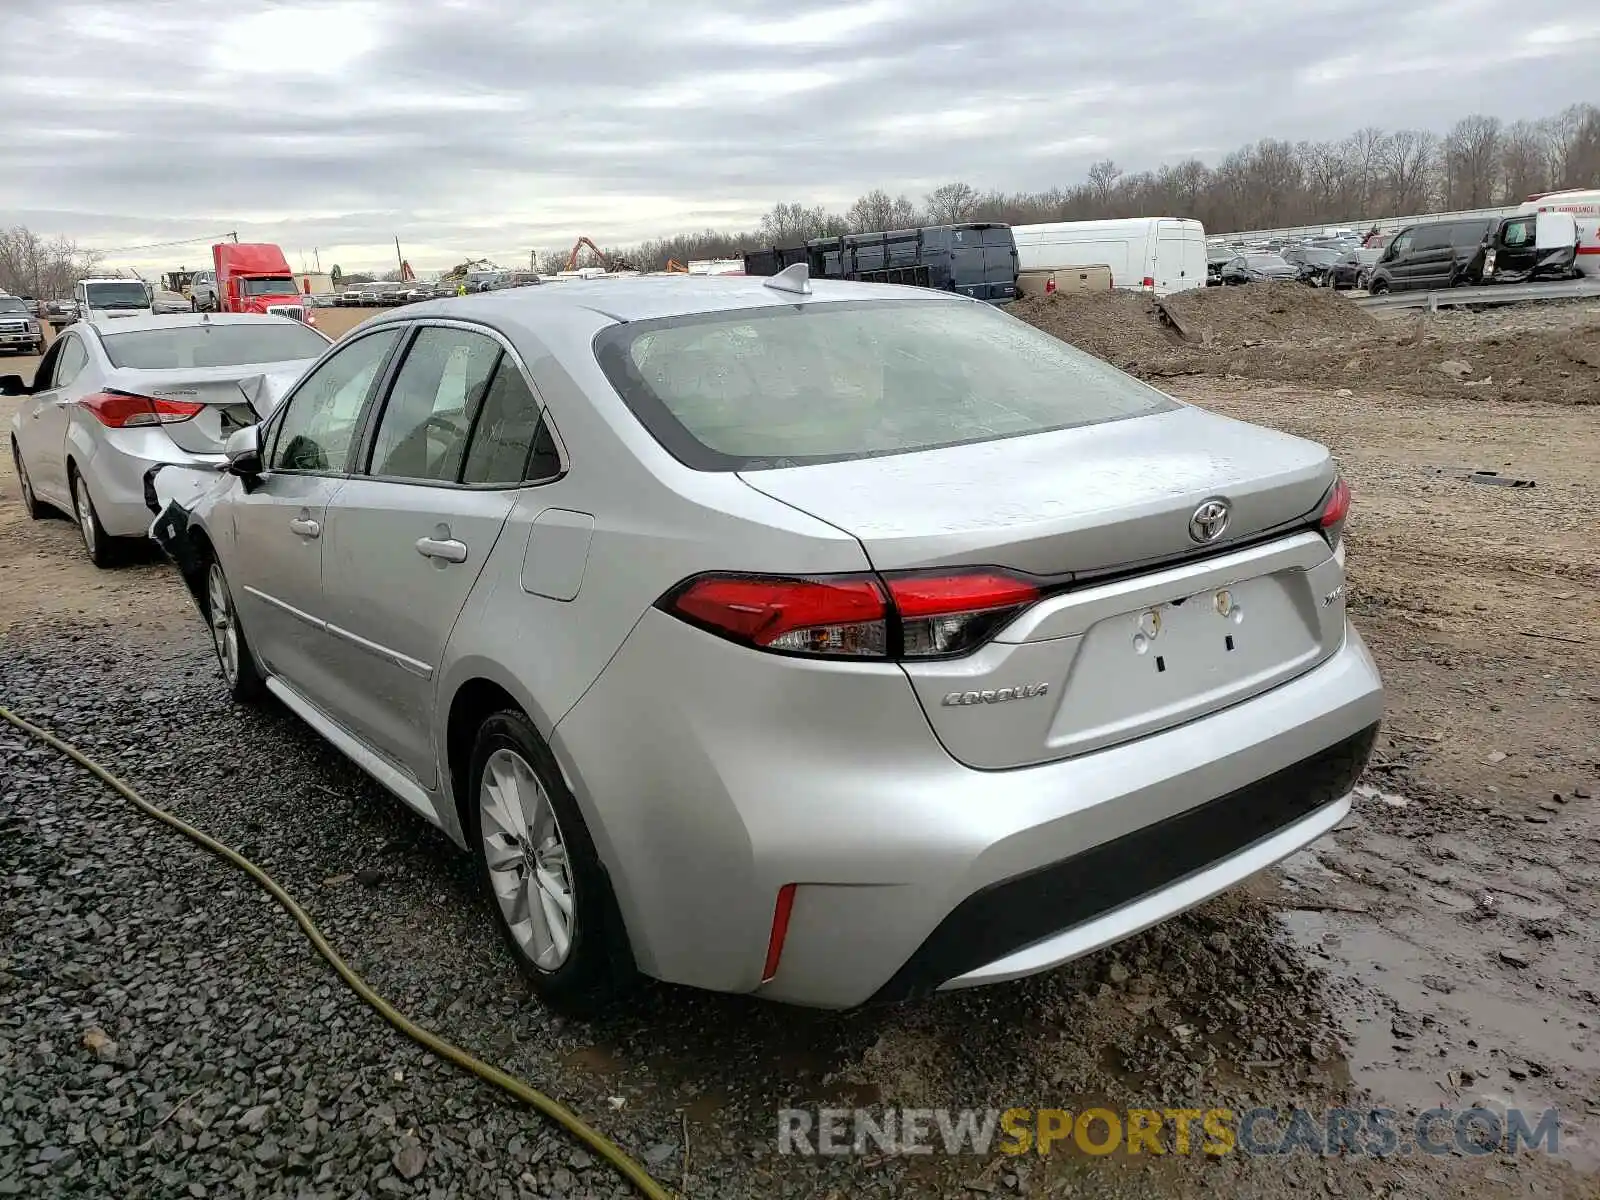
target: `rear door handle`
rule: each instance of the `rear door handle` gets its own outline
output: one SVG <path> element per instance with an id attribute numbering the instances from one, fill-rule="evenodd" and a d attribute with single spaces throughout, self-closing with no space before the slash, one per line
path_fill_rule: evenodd
<path id="1" fill-rule="evenodd" d="M 294 518 L 289 521 L 289 528 L 298 535 L 311 539 L 319 538 L 321 530 L 320 523 L 313 519 L 307 518 Z"/>
<path id="2" fill-rule="evenodd" d="M 418 553 L 425 557 L 451 563 L 460 563 L 466 561 L 468 554 L 468 546 L 458 540 L 424 537 L 417 540 L 415 547 Z"/>

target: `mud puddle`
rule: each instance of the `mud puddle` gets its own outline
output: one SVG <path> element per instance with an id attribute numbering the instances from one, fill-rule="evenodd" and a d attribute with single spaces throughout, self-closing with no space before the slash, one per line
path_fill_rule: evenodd
<path id="1" fill-rule="evenodd" d="M 1290 944 L 1325 975 L 1325 996 L 1343 1035 L 1343 1056 L 1330 1064 L 1335 1080 L 1366 1096 L 1370 1104 L 1413 1115 L 1434 1108 L 1520 1110 L 1531 1131 L 1548 1108 L 1560 1114 L 1557 1156 L 1581 1170 L 1600 1169 L 1600 1043 L 1589 955 L 1567 954 L 1561 933 L 1572 931 L 1562 905 L 1548 896 L 1499 890 L 1494 878 L 1429 865 L 1409 839 L 1391 839 L 1367 827 L 1359 813 L 1346 828 L 1283 864 L 1281 925 Z M 1361 869 L 1401 855 L 1391 840 L 1411 846 L 1405 871 L 1417 886 L 1368 886 L 1379 873 Z M 1408 809 L 1414 801 L 1401 793 L 1373 793 L 1366 804 Z"/>

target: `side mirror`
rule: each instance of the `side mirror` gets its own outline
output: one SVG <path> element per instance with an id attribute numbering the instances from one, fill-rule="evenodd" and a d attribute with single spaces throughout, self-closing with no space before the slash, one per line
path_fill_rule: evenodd
<path id="1" fill-rule="evenodd" d="M 235 431 L 225 442 L 224 451 L 227 461 L 226 469 L 228 473 L 248 481 L 258 480 L 264 472 L 260 441 L 260 425 L 252 425 Z"/>
<path id="2" fill-rule="evenodd" d="M 0 376 L 0 396 L 18 396 L 31 394 L 32 390 L 21 375 L 15 374 Z"/>

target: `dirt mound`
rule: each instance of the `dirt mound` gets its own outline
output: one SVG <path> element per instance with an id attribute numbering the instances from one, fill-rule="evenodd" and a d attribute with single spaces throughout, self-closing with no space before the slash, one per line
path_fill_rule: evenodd
<path id="1" fill-rule="evenodd" d="M 1600 405 L 1600 320 L 1582 324 L 1553 321 L 1545 328 L 1500 329 L 1490 322 L 1482 336 L 1472 337 L 1460 317 L 1446 322 L 1425 314 L 1383 323 L 1335 293 L 1294 284 L 1198 289 L 1167 298 L 1161 307 L 1146 294 L 1124 291 L 1025 298 L 1012 307 L 1013 314 L 1139 377 L 1154 380 L 1187 374 L 1369 389 L 1382 388 L 1420 396 Z"/>
<path id="2" fill-rule="evenodd" d="M 1134 374 L 1146 373 L 1153 365 L 1164 363 L 1183 347 L 1182 337 L 1161 321 L 1153 301 L 1143 293 L 1125 290 L 1019 298 L 1010 309 L 1011 313 L 1049 333 Z"/>
<path id="3" fill-rule="evenodd" d="M 1251 345 L 1264 340 L 1303 339 L 1371 336 L 1379 327 L 1370 315 L 1330 290 L 1311 288 L 1297 282 L 1194 289 L 1167 298 L 1164 303 L 1194 341 L 1204 342 L 1208 330 L 1213 341 L 1228 345 Z"/>

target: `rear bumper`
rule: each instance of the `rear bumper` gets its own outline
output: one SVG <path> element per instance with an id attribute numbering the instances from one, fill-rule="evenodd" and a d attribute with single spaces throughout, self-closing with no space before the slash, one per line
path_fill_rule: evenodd
<path id="1" fill-rule="evenodd" d="M 1383 708 L 1383 690 L 1375 665 L 1353 629 L 1331 659 L 1265 694 L 1169 730 L 1057 762 L 1013 770 L 979 771 L 954 761 L 937 740 L 899 669 L 855 666 L 842 686 L 839 667 L 756 654 L 651 611 L 582 701 L 558 724 L 552 742 L 609 869 L 640 969 L 668 981 L 833 1009 L 1016 977 L 1048 969 L 1186 909 L 1315 839 L 1343 817 Z M 798 884 L 779 968 L 770 982 L 761 979 L 779 888 Z"/>
<path id="2" fill-rule="evenodd" d="M 149 472 L 160 464 L 198 468 L 210 475 L 225 460 L 223 455 L 192 454 L 181 449 L 159 428 L 112 430 L 101 440 L 94 441 L 91 453 L 84 457 L 81 447 L 74 452 L 106 533 L 115 537 L 142 537 L 148 534 L 152 513 L 147 501 L 146 480 Z"/>
<path id="3" fill-rule="evenodd" d="M 980 890 L 957 905 L 875 996 L 875 1000 L 902 1000 L 945 987 L 965 987 L 1014 979 L 1045 970 L 1122 939 L 1205 900 L 1289 855 L 1335 826 L 1350 810 L 1349 794 L 1367 761 L 1377 733 L 1376 724 L 1260 781 L 1050 865 Z"/>

